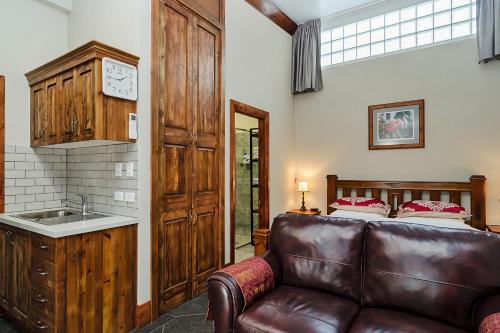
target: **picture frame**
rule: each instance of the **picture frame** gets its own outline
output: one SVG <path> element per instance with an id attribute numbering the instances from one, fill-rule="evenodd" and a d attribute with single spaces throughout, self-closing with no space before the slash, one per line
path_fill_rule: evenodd
<path id="1" fill-rule="evenodd" d="M 425 148 L 425 99 L 393 103 L 374 105 L 368 107 L 369 125 L 369 150 L 404 149 Z"/>

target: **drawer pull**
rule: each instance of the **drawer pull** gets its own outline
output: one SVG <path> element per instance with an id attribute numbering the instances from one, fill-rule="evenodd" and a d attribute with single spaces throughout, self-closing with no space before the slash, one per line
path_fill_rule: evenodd
<path id="1" fill-rule="evenodd" d="M 35 300 L 41 303 L 47 303 L 48 301 L 49 300 L 42 295 L 43 294 L 38 293 L 35 298 Z"/>
<path id="2" fill-rule="evenodd" d="M 49 273 L 45 271 L 44 272 L 42 268 L 38 268 L 36 272 L 38 275 L 43 276 L 47 276 L 48 274 Z"/>
<path id="3" fill-rule="evenodd" d="M 44 324 L 44 323 L 39 320 L 38 319 L 35 325 L 35 327 L 39 330 L 45 330 L 49 327 L 48 326 Z"/>
<path id="4" fill-rule="evenodd" d="M 48 248 L 48 246 L 43 244 L 39 244 L 35 245 L 35 247 L 41 250 L 47 250 Z"/>

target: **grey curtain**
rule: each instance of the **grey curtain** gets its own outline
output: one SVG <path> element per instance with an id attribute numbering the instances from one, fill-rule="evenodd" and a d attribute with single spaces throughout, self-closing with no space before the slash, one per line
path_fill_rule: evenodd
<path id="1" fill-rule="evenodd" d="M 293 37 L 292 60 L 292 94 L 296 94 L 321 91 L 323 88 L 321 66 L 321 20 L 317 19 L 305 23 L 299 26 Z"/>
<path id="2" fill-rule="evenodd" d="M 479 62 L 487 62 L 496 59 L 500 60 L 500 0 L 477 0 L 477 36 L 479 56 Z"/>

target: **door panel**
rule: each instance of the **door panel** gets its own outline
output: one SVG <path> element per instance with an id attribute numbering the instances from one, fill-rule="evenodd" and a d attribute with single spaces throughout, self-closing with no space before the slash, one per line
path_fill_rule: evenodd
<path id="1" fill-rule="evenodd" d="M 194 297 L 204 292 L 206 280 L 210 275 L 218 269 L 218 250 L 220 240 L 218 237 L 218 211 L 215 205 L 213 206 L 199 208 L 194 210 L 195 214 L 193 225 L 193 297 Z"/>
<path id="2" fill-rule="evenodd" d="M 61 81 L 61 92 L 60 101 L 62 110 L 61 115 L 61 121 L 63 133 L 63 141 L 68 142 L 72 141 L 75 131 L 73 123 L 79 117 L 76 113 L 75 102 L 74 98 L 75 94 L 75 71 L 72 70 L 62 74 L 60 79 Z"/>
<path id="3" fill-rule="evenodd" d="M 88 63 L 77 68 L 76 95 L 76 105 L 77 123 L 75 127 L 77 134 L 81 139 L 92 138 L 95 128 L 95 107 L 93 102 L 94 100 L 95 89 L 94 84 L 94 63 Z"/>
<path id="4" fill-rule="evenodd" d="M 190 228 L 192 199 L 192 186 L 191 182 L 192 172 L 192 114 L 191 116 L 193 83 L 191 79 L 192 63 L 190 57 L 193 45 L 192 41 L 193 17 L 188 11 L 175 3 L 168 1 L 161 6 L 158 57 L 160 58 L 159 67 L 158 85 L 160 93 L 158 103 L 158 157 L 158 179 L 158 268 L 159 306 L 160 315 L 191 298 L 190 247 Z"/>
<path id="5" fill-rule="evenodd" d="M 190 286 L 189 251 L 189 224 L 190 216 L 188 210 L 181 210 L 162 214 L 159 227 L 159 245 L 158 250 L 159 256 L 162 260 L 159 266 L 159 287 L 161 295 L 160 300 L 160 312 L 163 313 L 171 308 L 188 300 L 191 294 L 190 290 Z"/>
<path id="6" fill-rule="evenodd" d="M 35 85 L 31 89 L 31 106 L 32 110 L 31 115 L 32 119 L 31 124 L 31 140 L 33 145 L 38 145 L 43 143 L 43 133 L 45 120 L 46 106 L 46 87 L 45 82 Z"/>
<path id="7" fill-rule="evenodd" d="M 57 118 L 59 106 L 58 103 L 58 89 L 57 78 L 52 78 L 54 79 L 47 80 L 46 84 L 47 96 L 47 102 L 45 118 L 45 137 L 46 144 L 53 144 L 57 143 Z"/>
<path id="8" fill-rule="evenodd" d="M 11 275 L 9 293 L 10 291 L 9 298 L 11 306 L 11 312 L 13 316 L 22 321 L 27 322 L 29 313 L 29 292 L 30 286 L 29 269 L 30 265 L 29 258 L 29 238 L 28 234 L 16 231 L 10 238 L 10 245 L 12 253 L 11 260 Z"/>
<path id="9" fill-rule="evenodd" d="M 9 304 L 8 297 L 9 283 L 8 283 L 10 275 L 11 269 L 7 258 L 9 258 L 9 247 L 7 243 L 6 235 L 7 231 L 0 229 L 0 300 L 1 304 L 4 308 L 8 308 Z"/>

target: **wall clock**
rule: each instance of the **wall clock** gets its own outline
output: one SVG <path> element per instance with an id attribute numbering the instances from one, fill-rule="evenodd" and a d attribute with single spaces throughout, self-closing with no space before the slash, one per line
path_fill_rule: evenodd
<path id="1" fill-rule="evenodd" d="M 137 68 L 134 66 L 109 58 L 104 57 L 102 60 L 102 75 L 103 93 L 106 95 L 129 100 L 136 101 L 137 99 Z"/>

